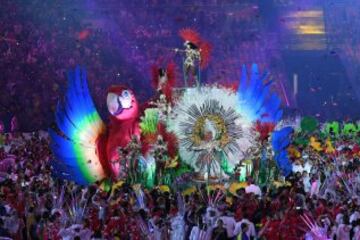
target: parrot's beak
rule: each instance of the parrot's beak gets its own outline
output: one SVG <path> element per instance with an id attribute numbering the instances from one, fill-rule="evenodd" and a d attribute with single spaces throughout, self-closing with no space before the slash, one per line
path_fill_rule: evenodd
<path id="1" fill-rule="evenodd" d="M 118 99 L 117 98 L 118 106 L 117 110 L 112 114 L 116 116 L 122 113 L 124 109 L 122 106 L 122 104 L 120 100 Z"/>

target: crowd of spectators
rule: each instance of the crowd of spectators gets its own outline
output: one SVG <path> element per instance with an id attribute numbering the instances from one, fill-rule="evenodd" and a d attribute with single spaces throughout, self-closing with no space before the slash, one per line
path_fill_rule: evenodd
<path id="1" fill-rule="evenodd" d="M 51 154 L 46 133 L 37 132 L 29 134 L 2 134 L 0 153 L 1 182 L 0 187 L 0 236 L 15 239 L 192 239 L 302 239 L 319 239 L 360 240 L 360 200 L 358 190 L 347 195 L 346 183 L 351 179 L 359 183 L 360 163 L 354 158 L 337 169 L 330 166 L 326 168 L 317 166 L 314 160 L 311 166 L 303 162 L 298 162 L 292 175 L 286 179 L 287 183 L 280 186 L 269 184 L 259 188 L 250 177 L 245 186 L 232 193 L 222 187 L 214 188 L 208 192 L 206 187 L 201 185 L 193 192 L 176 192 L 159 187 L 144 189 L 139 186 L 131 186 L 125 183 L 112 185 L 112 191 L 103 191 L 99 185 L 81 186 L 52 177 L 50 164 Z M 323 175 L 333 175 L 339 179 L 333 181 Z M 305 217 L 311 219 L 313 228 L 306 224 Z M 319 238 L 316 234 L 329 237 Z M 327 191 L 323 190 L 324 185 Z"/>

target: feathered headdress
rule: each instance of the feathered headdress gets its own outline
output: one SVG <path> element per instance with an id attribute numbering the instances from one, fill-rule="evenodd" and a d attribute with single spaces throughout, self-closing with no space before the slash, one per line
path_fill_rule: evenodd
<path id="1" fill-rule="evenodd" d="M 275 128 L 275 124 L 270 122 L 261 122 L 258 120 L 255 125 L 254 128 L 255 131 L 259 133 L 259 137 L 261 142 L 263 142 L 269 138 L 270 134 L 274 129 Z"/>
<path id="2" fill-rule="evenodd" d="M 188 28 L 184 28 L 186 29 L 181 29 L 179 32 L 180 37 L 185 41 L 188 41 L 195 45 L 195 46 L 199 48 L 201 57 L 200 66 L 201 69 L 203 69 L 207 66 L 209 62 L 212 49 L 212 47 L 210 43 L 201 38 L 201 36 L 195 30 Z"/>
<path id="3" fill-rule="evenodd" d="M 287 148 L 289 147 L 291 139 L 291 134 L 293 133 L 293 129 L 290 127 L 285 127 L 277 131 L 272 132 L 272 145 L 274 153 L 274 158 L 279 168 L 284 176 L 288 176 L 291 172 L 292 170 L 292 166 L 288 156 Z"/>

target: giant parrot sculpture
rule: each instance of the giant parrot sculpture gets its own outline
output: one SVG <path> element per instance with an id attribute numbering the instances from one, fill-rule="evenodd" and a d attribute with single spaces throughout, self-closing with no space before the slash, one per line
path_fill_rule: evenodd
<path id="1" fill-rule="evenodd" d="M 134 136 L 140 139 L 139 116 L 139 105 L 132 90 L 122 86 L 113 86 L 109 88 L 107 96 L 107 107 L 110 114 L 110 123 L 106 125 L 96 109 L 88 88 L 86 74 L 85 70 L 78 67 L 75 70 L 68 73 L 68 88 L 63 100 L 58 104 L 55 115 L 57 130 L 50 129 L 49 133 L 51 140 L 51 148 L 55 158 L 52 162 L 53 172 L 57 177 L 75 182 L 82 185 L 90 184 L 108 178 L 116 179 L 120 172 L 124 170 L 118 155 L 118 148 L 127 146 Z"/>

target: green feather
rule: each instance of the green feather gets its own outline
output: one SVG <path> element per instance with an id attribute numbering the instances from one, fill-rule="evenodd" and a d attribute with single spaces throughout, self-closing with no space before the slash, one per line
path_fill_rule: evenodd
<path id="1" fill-rule="evenodd" d="M 142 134 L 151 134 L 156 133 L 157 129 L 158 121 L 159 120 L 158 111 L 157 109 L 150 108 L 145 110 L 145 115 L 142 117 L 141 118 L 140 129 L 141 127 Z"/>
<path id="2" fill-rule="evenodd" d="M 219 154 L 221 155 L 221 161 L 220 165 L 223 171 L 227 174 L 232 174 L 233 172 L 233 168 L 231 168 L 228 162 L 228 160 L 225 153 L 222 150 Z"/>

